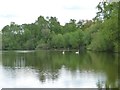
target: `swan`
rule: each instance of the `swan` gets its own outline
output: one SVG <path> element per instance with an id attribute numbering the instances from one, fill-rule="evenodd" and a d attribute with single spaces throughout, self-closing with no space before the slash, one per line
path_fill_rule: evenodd
<path id="1" fill-rule="evenodd" d="M 64 52 L 63 50 L 62 54 L 66 53 Z"/>
<path id="2" fill-rule="evenodd" d="M 77 54 L 79 54 L 79 51 L 76 51 L 78 52 L 74 52 Z"/>

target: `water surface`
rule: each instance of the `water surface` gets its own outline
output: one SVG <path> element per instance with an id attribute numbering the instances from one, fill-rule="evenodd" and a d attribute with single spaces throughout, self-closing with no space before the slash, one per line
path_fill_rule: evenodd
<path id="1" fill-rule="evenodd" d="M 117 54 L 109 53 L 103 53 L 85 52 L 81 52 L 78 56 L 74 51 L 70 52 L 66 52 L 63 55 L 61 51 L 4 51 L 0 54 L 2 54 L 2 60 L 0 60 L 0 88 L 5 88 L 3 87 L 10 88 L 85 88 L 106 87 L 110 87 L 115 88 L 113 87 L 118 87 L 118 61 Z"/>

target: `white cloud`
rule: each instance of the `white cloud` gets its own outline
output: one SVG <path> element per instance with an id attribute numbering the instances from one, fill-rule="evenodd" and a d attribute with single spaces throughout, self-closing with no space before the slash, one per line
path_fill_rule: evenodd
<path id="1" fill-rule="evenodd" d="M 34 22 L 37 18 L 37 17 L 41 15 L 46 17 L 47 16 L 54 16 L 58 18 L 58 19 L 62 24 L 69 21 L 69 19 L 77 19 L 75 20 L 84 19 L 92 19 L 95 15 L 96 10 L 95 8 L 98 3 L 101 0 L 0 0 L 0 29 L 7 24 L 8 24 L 13 21 L 19 24 L 26 23 L 30 23 Z"/>

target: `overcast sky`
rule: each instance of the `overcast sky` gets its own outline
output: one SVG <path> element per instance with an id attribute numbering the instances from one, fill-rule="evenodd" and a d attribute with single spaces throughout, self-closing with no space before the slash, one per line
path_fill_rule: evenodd
<path id="1" fill-rule="evenodd" d="M 0 31 L 5 25 L 9 25 L 11 23 L 9 22 L 14 22 L 18 24 L 29 23 L 35 22 L 40 15 L 44 16 L 45 17 L 50 16 L 48 17 L 53 16 L 57 17 L 61 24 L 63 24 L 67 22 L 69 22 L 70 19 L 74 19 L 78 20 L 83 19 L 93 19 L 91 18 L 95 17 L 97 9 L 96 8 L 96 7 L 100 0 L 0 0 Z"/>

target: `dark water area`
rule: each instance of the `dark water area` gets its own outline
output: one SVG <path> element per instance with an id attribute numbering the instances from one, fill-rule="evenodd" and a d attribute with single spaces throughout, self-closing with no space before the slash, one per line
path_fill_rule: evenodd
<path id="1" fill-rule="evenodd" d="M 70 52 L 66 51 L 63 55 L 62 51 L 48 51 L 42 50 L 44 51 L 5 51 L 1 52 L 2 60 L 0 60 L 0 88 L 5 88 L 3 87 L 10 88 L 99 88 L 97 87 L 106 88 L 114 88 L 118 87 L 118 54 L 116 53 L 93 52 L 88 51 L 77 54 L 73 51 Z"/>

